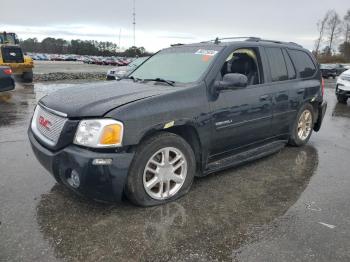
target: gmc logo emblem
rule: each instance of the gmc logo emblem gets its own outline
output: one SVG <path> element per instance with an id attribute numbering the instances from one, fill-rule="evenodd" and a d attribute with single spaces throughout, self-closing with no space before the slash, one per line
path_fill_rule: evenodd
<path id="1" fill-rule="evenodd" d="M 39 119 L 39 124 L 43 127 L 48 130 L 50 130 L 51 125 L 52 125 L 50 121 L 47 119 L 46 119 L 42 116 L 40 116 Z"/>
<path id="2" fill-rule="evenodd" d="M 15 57 L 16 55 L 16 53 L 14 52 L 12 52 L 8 54 L 10 54 L 10 55 Z"/>

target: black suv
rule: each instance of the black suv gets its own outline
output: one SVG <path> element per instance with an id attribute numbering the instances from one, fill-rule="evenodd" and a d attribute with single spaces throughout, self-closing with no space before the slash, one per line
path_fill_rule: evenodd
<path id="1" fill-rule="evenodd" d="M 319 131 L 327 104 L 323 100 L 323 86 L 319 66 L 310 52 L 296 44 L 264 40 L 257 38 L 231 38 L 186 45 L 173 46 L 156 53 L 126 78 L 116 82 L 95 83 L 58 91 L 41 99 L 35 110 L 28 133 L 34 153 L 43 166 L 52 173 L 56 180 L 74 191 L 99 200 L 116 201 L 125 196 L 134 203 L 143 206 L 155 205 L 174 200 L 188 192 L 195 176 L 202 176 L 277 152 L 287 144 L 301 146 L 308 142 L 313 130 Z"/>

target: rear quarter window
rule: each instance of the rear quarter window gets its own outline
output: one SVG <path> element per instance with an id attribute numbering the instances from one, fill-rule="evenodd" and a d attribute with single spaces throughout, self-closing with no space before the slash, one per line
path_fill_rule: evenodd
<path id="1" fill-rule="evenodd" d="M 288 52 L 295 66 L 298 73 L 301 78 L 307 78 L 313 76 L 316 72 L 316 68 L 310 56 L 310 55 L 303 51 L 297 50 L 288 50 Z"/>

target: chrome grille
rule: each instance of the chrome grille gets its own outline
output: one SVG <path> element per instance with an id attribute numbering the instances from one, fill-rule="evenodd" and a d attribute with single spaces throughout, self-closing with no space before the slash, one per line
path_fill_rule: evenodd
<path id="1" fill-rule="evenodd" d="M 35 111 L 32 122 L 32 129 L 35 134 L 44 142 L 52 146 L 56 145 L 63 128 L 67 120 L 67 118 L 58 115 L 50 112 L 42 107 L 38 105 Z"/>

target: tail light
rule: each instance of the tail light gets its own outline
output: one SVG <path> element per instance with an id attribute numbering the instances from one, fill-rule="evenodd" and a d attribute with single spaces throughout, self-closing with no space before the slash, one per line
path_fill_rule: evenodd
<path id="1" fill-rule="evenodd" d="M 7 75 L 11 75 L 12 74 L 12 70 L 10 69 L 3 69 L 3 72 Z"/>
<path id="2" fill-rule="evenodd" d="M 324 96 L 325 82 L 323 77 L 321 81 L 321 86 L 322 96 Z"/>

